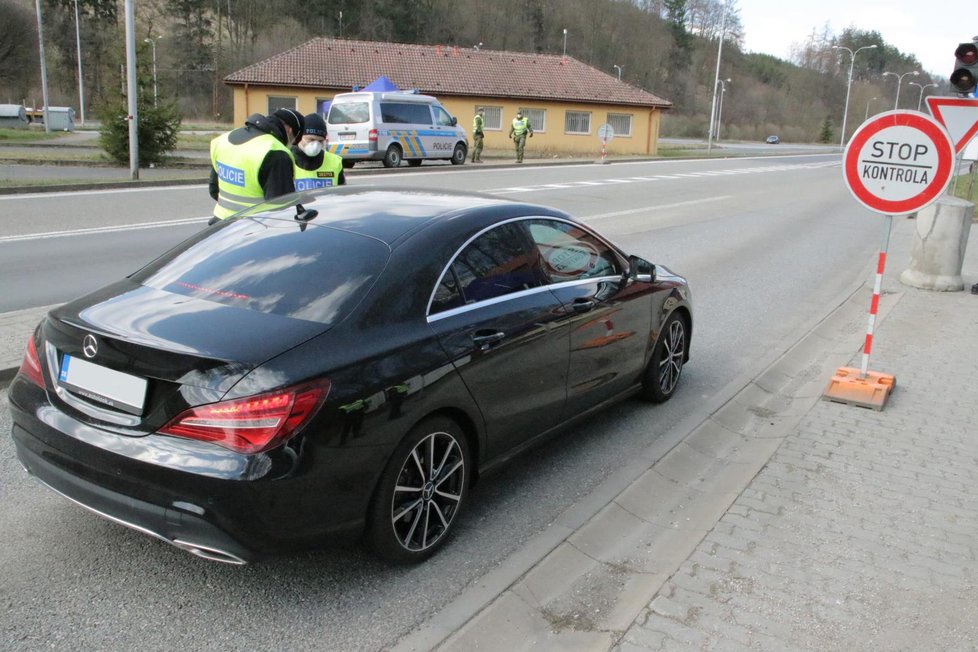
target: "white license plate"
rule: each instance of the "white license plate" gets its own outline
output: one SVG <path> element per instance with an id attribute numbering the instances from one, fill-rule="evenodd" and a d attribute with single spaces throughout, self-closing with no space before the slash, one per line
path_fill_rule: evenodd
<path id="1" fill-rule="evenodd" d="M 90 400 L 131 414 L 142 415 L 147 386 L 146 379 L 107 368 L 66 354 L 62 361 L 59 379 L 61 385 Z"/>
<path id="2" fill-rule="evenodd" d="M 356 137 L 356 133 L 339 133 L 339 139 L 343 141 L 353 141 Z"/>

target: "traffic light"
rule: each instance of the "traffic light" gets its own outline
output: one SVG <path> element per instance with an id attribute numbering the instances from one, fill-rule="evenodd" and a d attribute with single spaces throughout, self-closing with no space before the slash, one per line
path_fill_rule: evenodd
<path id="1" fill-rule="evenodd" d="M 965 94 L 973 93 L 976 89 L 976 76 L 978 76 L 978 46 L 974 43 L 960 43 L 955 52 L 955 62 L 954 69 L 950 77 L 951 86 L 960 93 Z"/>

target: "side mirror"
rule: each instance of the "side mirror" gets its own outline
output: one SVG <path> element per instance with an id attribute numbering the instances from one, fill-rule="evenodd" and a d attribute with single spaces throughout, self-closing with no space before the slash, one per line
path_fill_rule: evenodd
<path id="1" fill-rule="evenodd" d="M 635 281 L 647 283 L 652 283 L 655 279 L 655 265 L 635 255 L 630 255 L 628 261 L 629 261 L 628 278 Z"/>
<path id="2" fill-rule="evenodd" d="M 452 126 L 457 126 L 457 118 L 452 116 L 451 121 Z"/>

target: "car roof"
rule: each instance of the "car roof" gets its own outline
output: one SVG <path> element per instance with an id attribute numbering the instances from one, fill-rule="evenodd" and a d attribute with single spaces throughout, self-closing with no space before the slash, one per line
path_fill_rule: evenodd
<path id="1" fill-rule="evenodd" d="M 294 221 L 298 204 L 308 211 L 315 210 L 318 214 L 308 222 L 313 226 L 326 226 L 356 233 L 382 241 L 392 248 L 412 233 L 428 228 L 439 228 L 447 238 L 456 233 L 484 227 L 502 219 L 527 215 L 553 216 L 571 219 L 568 215 L 555 209 L 477 193 L 390 187 L 339 187 L 289 195 L 258 206 L 251 212 Z M 452 219 L 467 215 L 467 220 Z"/>

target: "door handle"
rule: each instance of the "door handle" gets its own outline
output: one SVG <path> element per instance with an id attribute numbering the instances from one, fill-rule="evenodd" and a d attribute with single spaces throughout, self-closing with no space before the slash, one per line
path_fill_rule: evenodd
<path id="1" fill-rule="evenodd" d="M 487 351 L 495 343 L 500 341 L 505 338 L 505 333 L 500 331 L 479 330 L 472 337 L 473 343 L 483 351 Z"/>
<path id="2" fill-rule="evenodd" d="M 595 307 L 595 302 L 590 299 L 579 299 L 574 300 L 572 304 L 572 308 L 575 312 L 582 313 L 591 311 Z"/>

